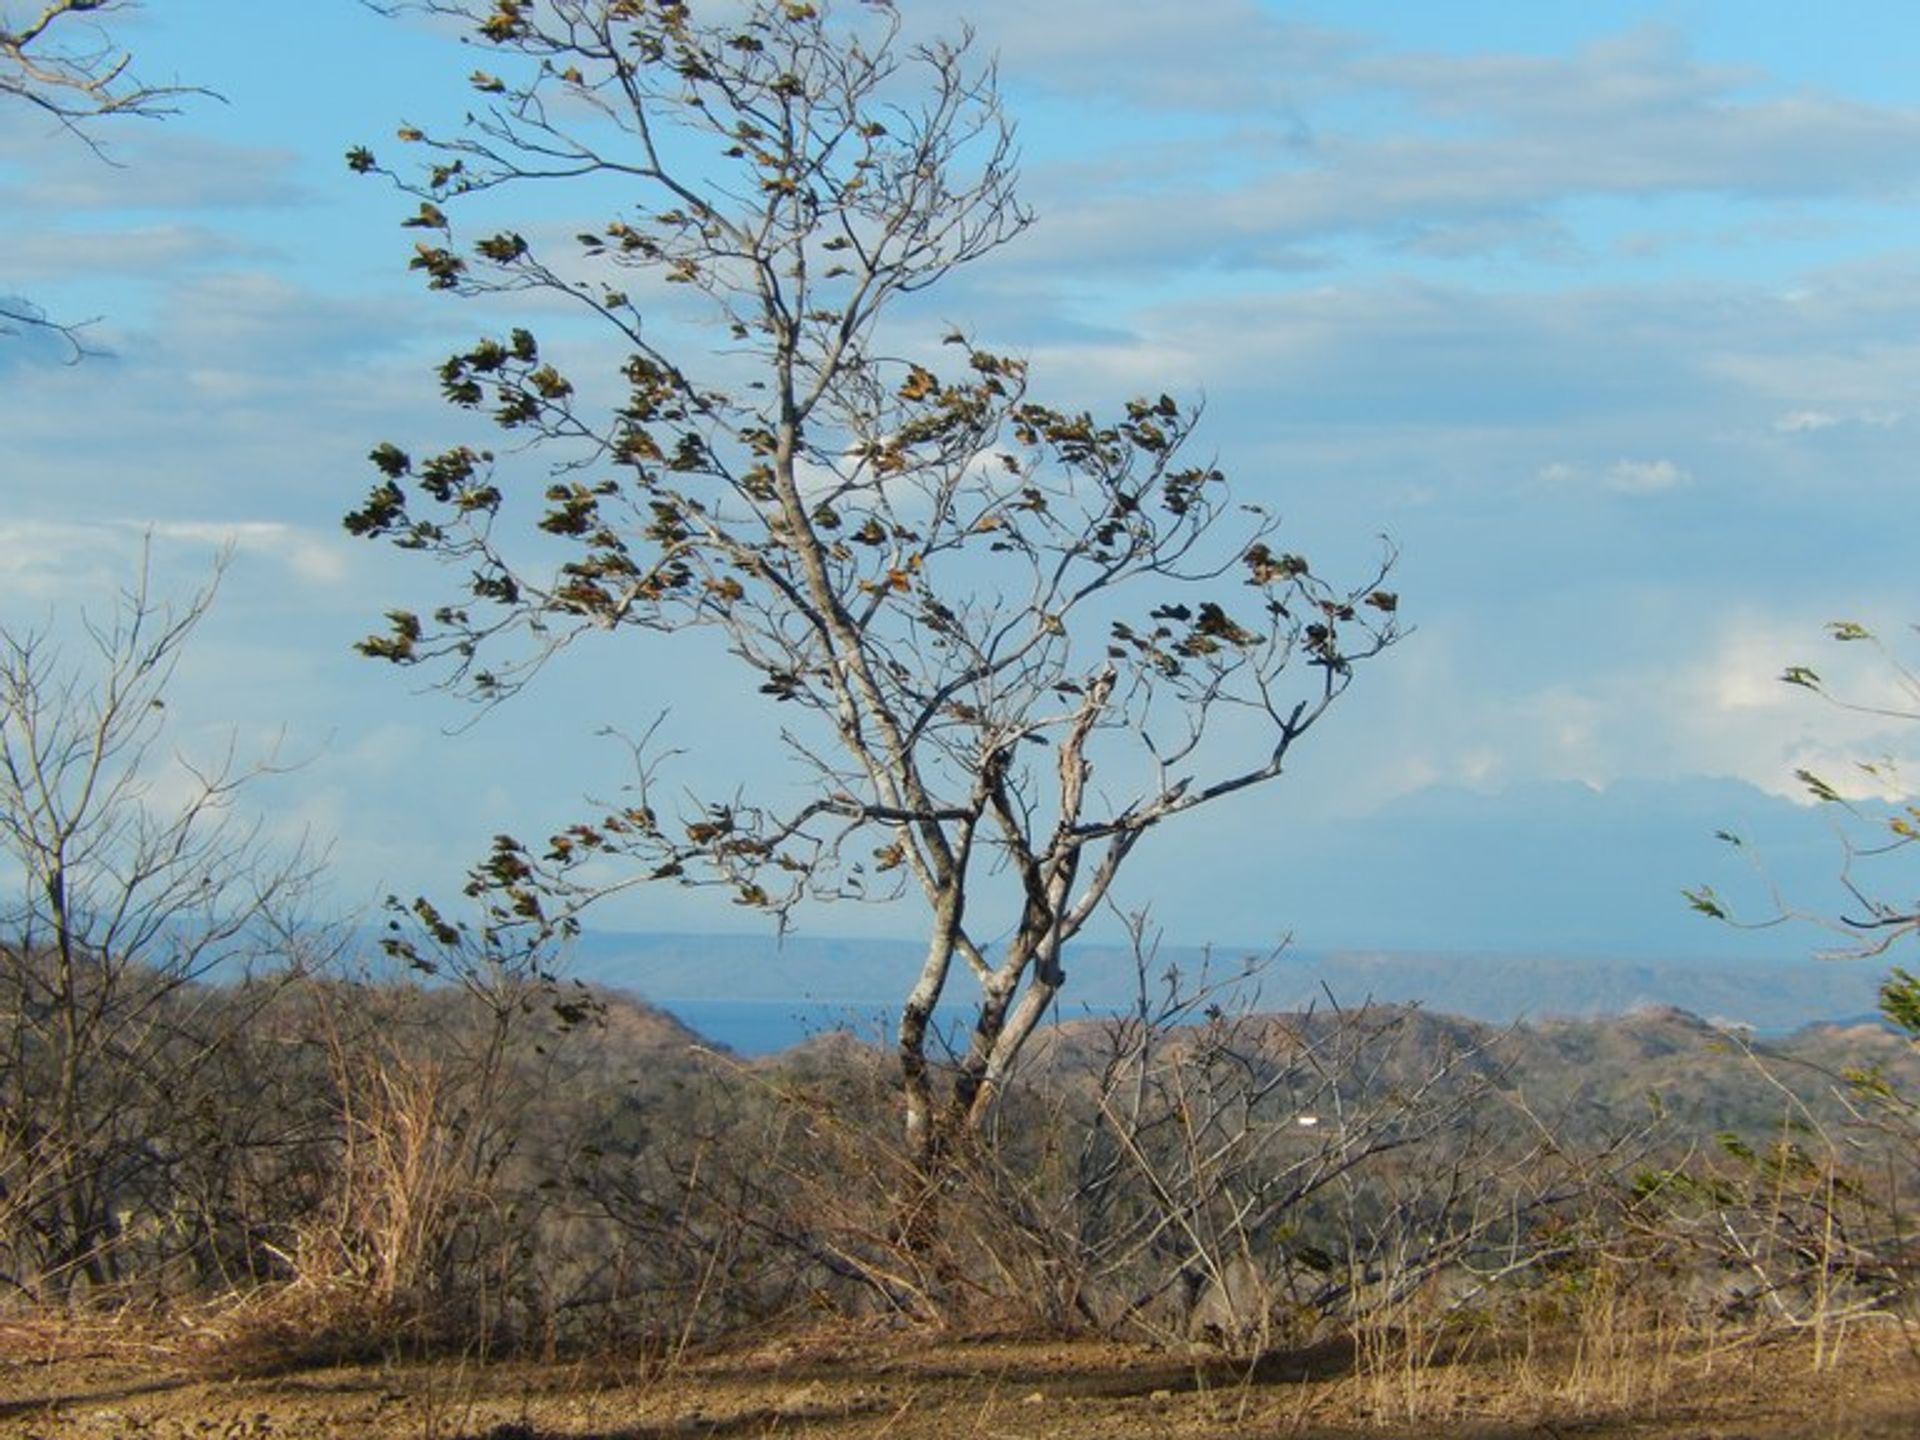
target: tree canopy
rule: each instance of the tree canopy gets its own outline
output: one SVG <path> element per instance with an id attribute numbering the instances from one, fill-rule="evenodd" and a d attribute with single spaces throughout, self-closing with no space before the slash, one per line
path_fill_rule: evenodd
<path id="1" fill-rule="evenodd" d="M 1389 552 L 1355 584 L 1325 578 L 1195 445 L 1198 409 L 1158 393 L 1099 415 L 1043 402 L 1024 358 L 884 321 L 900 302 L 1011 240 L 1032 221 L 1016 196 L 1017 148 L 995 77 L 971 41 L 909 43 L 893 7 L 759 2 L 714 10 L 658 0 L 434 0 L 411 8 L 459 18 L 481 56 L 467 123 L 443 134 L 409 122 L 397 133 L 425 164 L 390 167 L 364 146 L 348 152 L 352 169 L 391 176 L 415 196 L 413 266 L 436 291 L 560 300 L 593 321 L 597 340 L 546 344 L 528 327 L 482 338 L 439 367 L 443 397 L 500 434 L 422 454 L 385 442 L 371 452 L 377 479 L 346 527 L 446 562 L 458 593 L 429 615 L 396 609 L 363 651 L 403 665 L 439 663 L 443 681 L 489 703 L 522 691 L 557 651 L 588 635 L 708 631 L 776 713 L 803 798 L 722 794 L 670 808 L 657 798 L 651 750 L 639 744 L 631 798 L 536 845 L 503 835 L 474 881 L 501 926 L 560 927 L 606 891 L 653 880 L 716 885 L 783 920 L 807 899 L 919 895 L 929 919 L 925 949 L 897 1035 L 913 1147 L 929 1154 L 946 1125 L 976 1125 L 1064 981 L 1063 949 L 1097 915 L 1134 846 L 1162 823 L 1279 776 L 1294 747 L 1398 631 Z M 559 180 L 605 211 L 561 237 L 538 225 L 459 227 L 482 193 Z M 941 1106 L 928 1050 L 928 1021 L 956 968 L 976 982 L 973 1033 Z M 677 341 L 670 317 L 694 296 L 715 328 L 709 345 Z"/>

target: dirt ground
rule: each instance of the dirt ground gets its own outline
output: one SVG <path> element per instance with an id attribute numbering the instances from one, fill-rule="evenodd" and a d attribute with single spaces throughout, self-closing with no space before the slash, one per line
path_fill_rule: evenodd
<path id="1" fill-rule="evenodd" d="M 420 1440 L 546 1440 L 550 1437 L 815 1437 L 844 1440 L 980 1437 L 984 1440 L 1199 1440 L 1203 1437 L 1458 1437 L 1463 1440 L 1653 1437 L 1662 1440 L 1911 1440 L 1920 1434 L 1920 1356 L 1897 1334 L 1849 1341 L 1837 1366 L 1818 1372 L 1803 1344 L 1700 1347 L 1581 1376 L 1582 1357 L 1475 1359 L 1422 1372 L 1362 1363 L 1342 1344 L 1269 1357 L 1252 1368 L 1111 1343 L 861 1334 L 816 1335 L 661 1365 L 426 1364 L 310 1370 L 267 1378 L 221 1378 L 215 1364 L 119 1334 L 92 1340 L 0 1324 L 0 1440 L 98 1440 L 125 1435 L 160 1440 L 249 1440 L 253 1437 L 416 1437 Z"/>

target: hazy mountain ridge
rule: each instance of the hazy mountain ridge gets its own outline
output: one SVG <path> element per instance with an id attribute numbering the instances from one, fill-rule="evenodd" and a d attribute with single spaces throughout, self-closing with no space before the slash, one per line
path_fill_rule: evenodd
<path id="1" fill-rule="evenodd" d="M 1436 784 L 1401 796 L 1362 817 L 1308 827 L 1277 826 L 1258 846 L 1214 847 L 1202 836 L 1190 845 L 1148 843 L 1136 865 L 1153 869 L 1153 914 L 1170 934 L 1200 938 L 1290 933 L 1308 950 L 1575 954 L 1602 957 L 1803 958 L 1822 938 L 1784 930 L 1748 931 L 1711 923 L 1690 910 L 1681 890 L 1711 883 L 1742 913 L 1764 915 L 1771 901 L 1748 862 L 1758 862 L 1792 900 L 1818 913 L 1847 903 L 1835 880 L 1841 858 L 1832 832 L 1816 812 L 1739 780 L 1697 778 L 1622 780 L 1600 788 L 1570 781 L 1528 783 L 1488 791 Z M 1724 832 L 1742 838 L 1744 855 L 1717 838 Z"/>
<path id="2" fill-rule="evenodd" d="M 1146 973 L 1152 991 L 1162 993 L 1168 969 L 1177 968 L 1185 986 L 1227 982 L 1247 971 L 1246 984 L 1262 1009 L 1290 1010 L 1316 1004 L 1411 1003 L 1489 1023 L 1562 1016 L 1598 1017 L 1664 1006 L 1773 1033 L 1819 1022 L 1853 1020 L 1873 1013 L 1883 968 L 1866 962 L 1602 959 L 1533 953 L 1457 953 L 1362 950 L 1321 953 L 1289 950 L 1251 964 L 1241 951 L 1162 947 Z M 582 979 L 631 991 L 656 1003 L 720 999 L 888 1007 L 897 1001 L 918 965 L 921 947 L 913 941 L 709 935 L 597 932 L 581 937 L 572 972 Z M 1069 950 L 1063 1017 L 1130 1006 L 1141 974 L 1131 953 L 1119 946 L 1087 944 Z"/>
<path id="3" fill-rule="evenodd" d="M 1845 1128 L 1858 1120 L 1847 1098 L 1849 1073 L 1878 1072 L 1899 1095 L 1920 1095 L 1920 1049 L 1883 1023 L 1815 1024 L 1769 1039 L 1757 1039 L 1671 1006 L 1648 1006 L 1626 1015 L 1496 1024 L 1416 1006 L 1386 1004 L 1338 1013 L 1323 1000 L 1318 1006 L 1294 1011 L 1264 1006 L 1224 1015 L 1231 1045 L 1249 1055 L 1284 1056 L 1312 1037 L 1352 1023 L 1400 1037 L 1347 1078 L 1355 1097 L 1384 1085 L 1412 1089 L 1449 1066 L 1512 1096 L 1566 1138 L 1584 1143 L 1658 1122 L 1680 1144 L 1707 1143 L 1720 1134 L 1762 1138 L 1786 1126 L 1799 1135 L 1811 1124 Z M 1102 1073 L 1108 1056 L 1135 1043 L 1138 1034 L 1113 1017 L 1085 1016 L 1048 1026 L 1039 1032 L 1021 1070 L 1025 1083 L 1044 1089 L 1077 1087 Z M 699 1038 L 674 1025 L 636 1024 L 622 1016 L 658 1014 L 648 1003 L 624 994 L 606 994 L 610 1026 L 593 1044 L 609 1074 L 629 1068 L 658 1084 L 664 1075 L 701 1066 Z M 890 1074 L 893 1059 L 885 1045 L 844 1031 L 826 1031 L 775 1054 L 743 1062 L 752 1072 L 821 1077 Z M 1203 1035 L 1198 1024 L 1168 1026 L 1161 1034 L 1167 1053 Z"/>
<path id="4" fill-rule="evenodd" d="M 1813 961 L 1810 953 L 1833 938 L 1804 929 L 1741 930 L 1692 914 L 1681 890 L 1711 883 L 1740 914 L 1765 915 L 1771 900 L 1746 861 L 1755 860 L 1794 902 L 1818 912 L 1842 907 L 1835 836 L 1813 811 L 1735 779 L 1627 780 L 1602 788 L 1564 781 L 1483 792 L 1439 784 L 1397 798 L 1366 818 L 1305 828 L 1277 826 L 1255 847 L 1150 842 L 1128 878 L 1149 883 L 1154 922 L 1170 937 L 1242 937 L 1256 944 L 1164 945 L 1148 969 L 1153 987 L 1170 964 L 1188 976 L 1233 974 L 1285 932 L 1298 941 L 1261 970 L 1261 1002 L 1285 1009 L 1323 1000 L 1412 1002 L 1492 1022 L 1544 1016 L 1621 1014 L 1643 1005 L 1665 1005 L 1774 1032 L 1871 1014 L 1884 965 Z M 666 1001 L 719 1000 L 892 1006 L 918 968 L 925 940 L 747 933 L 714 935 L 596 931 L 580 939 L 575 973 Z M 1138 986 L 1135 959 L 1119 943 L 1088 940 L 1069 948 L 1063 1015 L 1127 1005 Z M 867 909 L 841 920 L 852 931 L 887 922 L 889 912 Z M 1722 831 L 1742 837 L 1744 854 L 1715 837 Z"/>

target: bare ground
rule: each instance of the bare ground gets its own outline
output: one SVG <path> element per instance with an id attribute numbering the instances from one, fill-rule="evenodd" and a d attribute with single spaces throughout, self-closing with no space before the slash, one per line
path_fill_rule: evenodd
<path id="1" fill-rule="evenodd" d="M 683 1436 L 1029 1440 L 1200 1440 L 1204 1437 L 1441 1437 L 1445 1440 L 1608 1440 L 1629 1435 L 1674 1440 L 1905 1440 L 1920 1436 L 1920 1357 L 1900 1332 L 1848 1337 L 1836 1363 L 1818 1369 L 1804 1342 L 1653 1343 L 1597 1364 L 1589 1348 L 1563 1346 L 1551 1359 L 1523 1345 L 1417 1371 L 1389 1359 L 1369 1363 L 1342 1343 L 1275 1355 L 1251 1367 L 1106 1342 L 829 1331 L 662 1364 L 422 1364 L 314 1369 L 262 1378 L 221 1376 L 220 1363 L 168 1339 L 141 1339 L 123 1327 L 84 1330 L 0 1325 L 0 1440 L 99 1440 L 122 1435 L 177 1440 L 366 1436 L 439 1440 L 644 1440 Z"/>

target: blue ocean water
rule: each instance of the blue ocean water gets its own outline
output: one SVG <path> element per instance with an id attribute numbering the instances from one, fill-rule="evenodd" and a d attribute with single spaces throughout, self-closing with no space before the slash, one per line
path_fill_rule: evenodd
<path id="1" fill-rule="evenodd" d="M 886 1005 L 845 1002 L 733 1000 L 661 1000 L 653 1002 L 707 1039 L 742 1056 L 755 1057 L 778 1053 L 816 1035 L 843 1030 L 866 1042 L 891 1049 L 898 1010 Z M 967 1017 L 957 1010 L 937 1012 L 935 1019 L 954 1043 L 963 1035 Z"/>
<path id="2" fill-rule="evenodd" d="M 748 1058 L 775 1054 L 820 1033 L 845 1030 L 870 1043 L 887 1044 L 892 1022 L 887 1006 L 805 1001 L 670 1000 L 654 1002 L 707 1039 Z"/>

